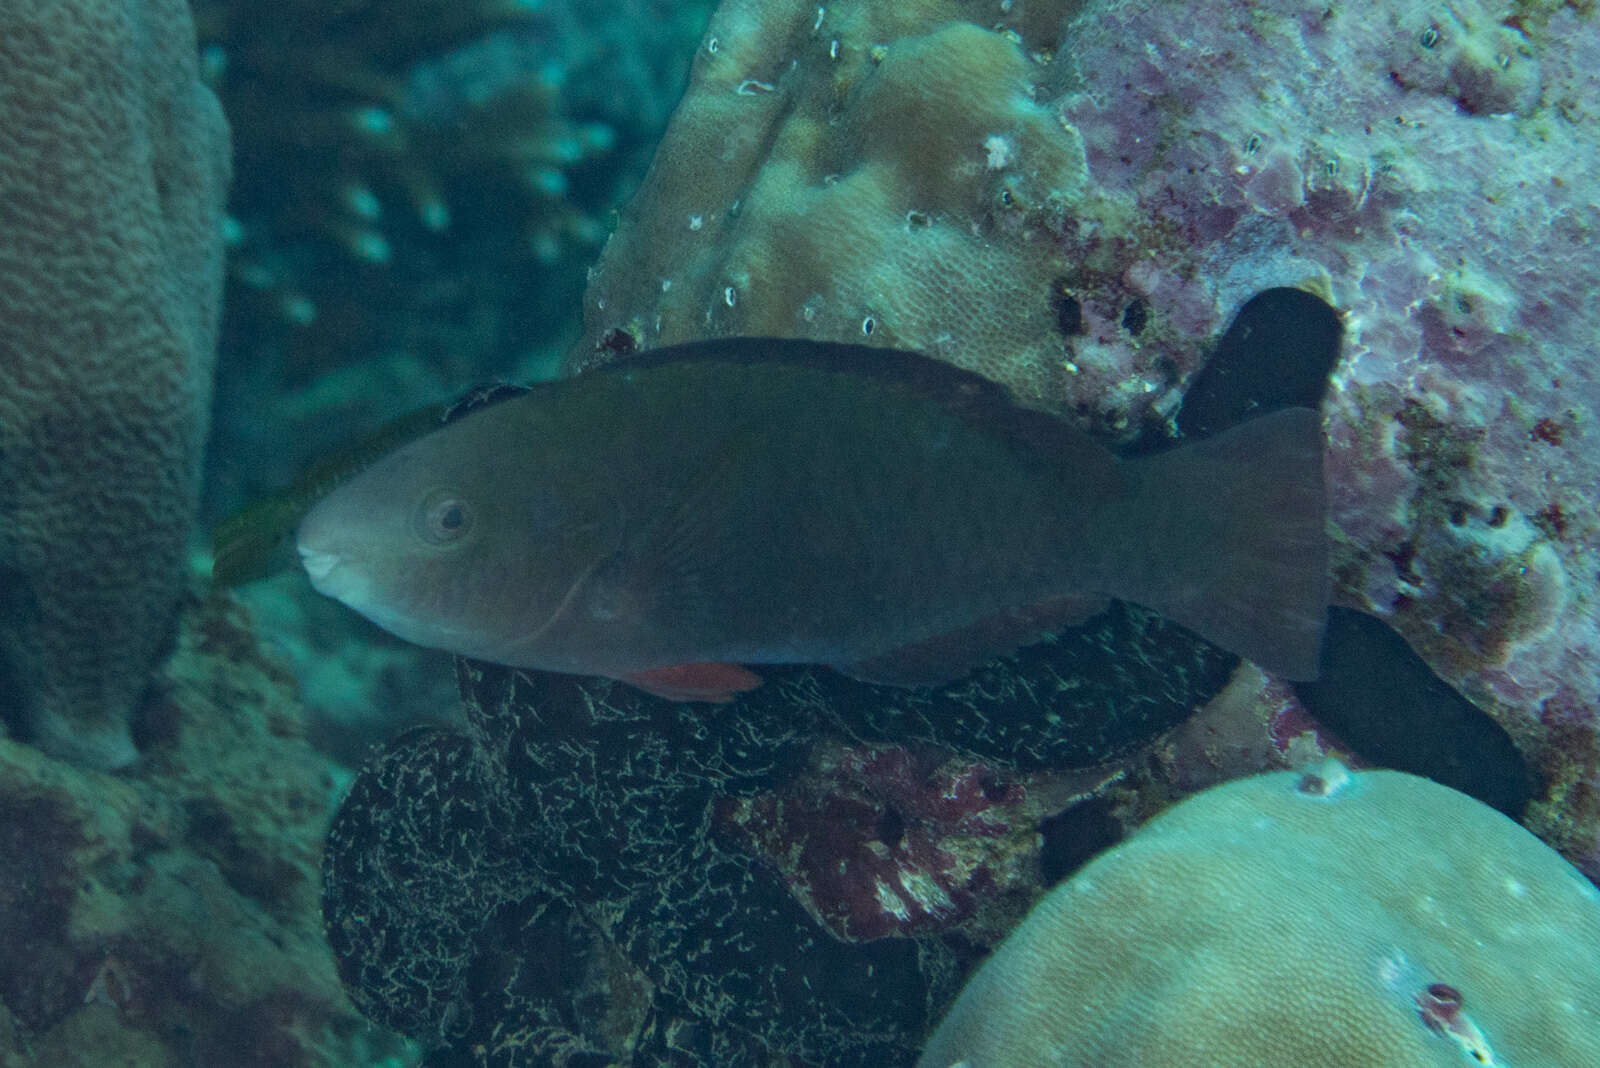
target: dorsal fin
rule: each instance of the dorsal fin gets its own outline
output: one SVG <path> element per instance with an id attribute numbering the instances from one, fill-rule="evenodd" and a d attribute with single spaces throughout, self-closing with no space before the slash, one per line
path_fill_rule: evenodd
<path id="1" fill-rule="evenodd" d="M 440 425 L 452 422 L 503 401 L 513 399 L 531 392 L 533 387 L 505 382 L 496 382 L 472 387 L 455 401 L 444 407 L 440 420 Z"/>
<path id="2" fill-rule="evenodd" d="M 1004 385 L 978 374 L 914 351 L 848 343 L 760 337 L 734 337 L 695 341 L 637 353 L 583 373 L 590 375 L 639 373 L 681 362 L 786 363 L 874 382 L 887 388 L 913 391 L 937 403 L 953 415 L 1014 442 L 1022 456 L 1048 456 L 1079 471 L 1115 463 L 1108 450 L 1089 435 L 1048 413 L 1020 406 Z"/>

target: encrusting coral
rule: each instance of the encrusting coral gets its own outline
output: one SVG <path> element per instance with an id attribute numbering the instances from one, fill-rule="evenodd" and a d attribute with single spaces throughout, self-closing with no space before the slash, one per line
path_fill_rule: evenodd
<path id="1" fill-rule="evenodd" d="M 1107 206 L 1088 184 L 1082 139 L 1032 96 L 1033 64 L 1011 38 L 954 18 L 953 5 L 815 5 L 733 2 L 719 9 L 698 59 L 693 82 L 626 221 L 594 272 L 586 299 L 591 354 L 605 356 L 619 329 L 641 348 L 725 333 L 861 340 L 927 352 L 1005 383 L 1025 403 L 1056 407 L 1069 375 L 1049 293 L 1067 285 L 1067 261 L 1051 236 L 1069 209 L 1082 217 Z"/>
<path id="2" fill-rule="evenodd" d="M 100 766 L 121 766 L 135 757 L 127 723 L 173 633 L 207 429 L 222 277 L 221 220 L 229 169 L 227 128 L 216 99 L 199 80 L 190 15 L 183 0 L 43 0 L 0 7 L 0 620 L 0 704 L 11 724 L 51 751 Z"/>
<path id="3" fill-rule="evenodd" d="M 1171 809 L 1050 893 L 979 970 L 923 1053 L 920 1068 L 1072 1066 L 1161 1068 L 1198 1063 L 1321 1066 L 1600 1064 L 1600 894 L 1583 876 L 1523 828 L 1470 798 L 1424 779 L 1388 771 L 1351 772 L 1331 760 L 1314 771 L 1273 773 L 1217 786 Z"/>

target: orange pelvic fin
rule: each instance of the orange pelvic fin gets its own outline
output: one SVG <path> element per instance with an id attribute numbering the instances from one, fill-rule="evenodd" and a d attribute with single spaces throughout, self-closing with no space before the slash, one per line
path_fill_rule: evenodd
<path id="1" fill-rule="evenodd" d="M 761 677 L 737 664 L 712 662 L 664 666 L 621 677 L 623 681 L 653 695 L 669 700 L 687 702 L 729 703 L 737 693 L 754 689 L 762 683 Z"/>

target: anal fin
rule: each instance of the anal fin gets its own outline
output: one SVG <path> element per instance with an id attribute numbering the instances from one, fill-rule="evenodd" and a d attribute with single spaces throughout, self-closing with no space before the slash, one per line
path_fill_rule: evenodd
<path id="1" fill-rule="evenodd" d="M 935 686 L 959 678 L 983 663 L 1046 639 L 1066 627 L 1081 623 L 1104 611 L 1109 599 L 1097 594 L 1062 596 L 981 619 L 971 624 L 858 662 L 832 665 L 840 673 L 863 682 L 910 687 Z"/>
<path id="2" fill-rule="evenodd" d="M 729 703 L 739 693 L 754 689 L 762 683 L 760 676 L 736 664 L 712 662 L 670 665 L 622 676 L 621 681 L 663 699 L 684 702 Z"/>

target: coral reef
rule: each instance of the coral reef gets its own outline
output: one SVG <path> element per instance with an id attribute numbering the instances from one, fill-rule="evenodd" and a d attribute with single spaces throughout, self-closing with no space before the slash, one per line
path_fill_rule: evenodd
<path id="1" fill-rule="evenodd" d="M 586 293 L 586 337 L 577 364 L 607 353 L 601 341 L 620 330 L 641 348 L 723 334 L 766 334 L 875 342 L 936 355 L 1010 385 L 1020 400 L 1056 408 L 1069 376 L 1060 328 L 1075 286 L 1041 213 L 1093 215 L 1101 196 L 1088 184 L 1081 138 L 1032 97 L 1033 65 L 1013 39 L 953 18 L 954 4 L 897 7 L 852 3 L 827 6 L 734 2 L 719 9 L 697 59 L 691 87 L 619 232 L 608 245 Z"/>
<path id="2" fill-rule="evenodd" d="M 333 825 L 325 858 L 325 915 L 341 974 L 358 1006 L 372 1018 L 438 1049 L 437 1064 L 765 1064 L 781 1054 L 828 1066 L 909 1064 L 935 1006 L 953 993 L 971 943 L 997 938 L 1038 888 L 1036 821 L 1118 777 L 1116 770 L 1060 771 L 1124 756 L 1219 691 L 1235 661 L 1150 615 L 1121 609 L 1089 626 L 980 669 L 963 682 L 925 692 L 870 686 L 818 669 L 769 668 L 765 684 L 728 707 L 668 703 L 618 683 L 459 662 L 467 731 L 420 730 L 398 740 L 356 780 Z M 874 734 L 897 734 L 897 743 L 852 741 Z"/>
<path id="3" fill-rule="evenodd" d="M 1552 850 L 1504 816 L 1429 780 L 1389 771 L 1351 772 L 1332 760 L 1314 771 L 1268 774 L 1217 786 L 1169 810 L 1121 845 L 1098 858 L 1044 899 L 973 978 L 918 1062 L 923 1066 L 1137 1065 L 1152 1068 L 1196 1063 L 1330 1065 L 1588 1064 L 1600 1062 L 1600 892 Z"/>
<path id="4" fill-rule="evenodd" d="M 268 582 L 251 585 L 233 594 L 250 612 L 265 643 L 294 674 L 304 707 L 307 740 L 318 750 L 347 767 L 360 767 L 375 746 L 416 725 L 459 722 L 459 705 L 449 656 L 405 644 L 361 620 L 354 625 L 338 604 L 306 592 L 298 575 L 281 575 Z"/>
<path id="5" fill-rule="evenodd" d="M 213 514 L 241 507 L 248 497 L 286 481 L 321 450 L 400 411 L 497 374 L 532 375 L 552 342 L 570 336 L 586 265 L 639 176 L 682 85 L 690 55 L 709 14 L 709 1 L 630 0 L 621 4 L 418 0 L 259 4 L 245 0 L 201 0 L 194 6 L 208 74 L 237 133 L 237 180 L 230 203 L 230 258 L 219 382 L 219 431 L 209 469 L 208 510 Z"/>
<path id="6" fill-rule="evenodd" d="M 1432 673 L 1403 639 L 1374 616 L 1335 606 L 1330 612 L 1323 652 L 1323 676 L 1317 681 L 1294 683 L 1294 694 L 1316 720 L 1352 744 L 1371 764 L 1419 775 L 1466 793 L 1517 820 L 1525 818 L 1529 803 L 1543 788 L 1504 728 Z"/>
<path id="7" fill-rule="evenodd" d="M 1587 295 L 1600 285 L 1592 175 L 1600 169 L 1600 28 L 1593 5 L 1527 2 L 1502 8 L 1473 0 L 1434 10 L 1399 1 L 1310 7 L 1290 0 L 962 5 L 727 1 L 716 15 L 656 161 L 594 272 L 570 369 L 693 336 L 765 332 L 916 347 L 1005 381 L 1020 398 L 1114 437 L 1165 426 L 1205 356 L 1199 345 L 1247 295 L 1274 285 L 1310 288 L 1345 311 L 1349 345 L 1326 407 L 1339 599 L 1388 620 L 1448 684 L 1493 715 L 1547 784 L 1528 820 L 1593 876 L 1600 873 L 1600 643 L 1591 577 L 1600 571 L 1600 529 L 1582 500 L 1600 480 L 1600 453 L 1589 442 L 1600 399 L 1591 350 L 1597 322 Z"/>
<path id="8" fill-rule="evenodd" d="M 1289 685 L 1269 677 L 1253 665 L 1242 665 L 1222 691 L 1176 729 L 1164 735 L 1152 752 L 1151 780 L 1164 788 L 1154 793 L 1162 803 L 1264 770 L 1295 769 L 1332 756 L 1358 768 L 1362 762 L 1342 740 L 1306 712 Z"/>
<path id="9" fill-rule="evenodd" d="M 228 132 L 215 97 L 199 80 L 188 7 L 179 0 L 52 0 L 6 7 L 0 15 L 0 620 L 0 708 L 9 722 L 50 751 L 99 767 L 123 766 L 135 757 L 127 723 L 172 635 L 206 439 L 222 277 L 221 212 L 228 175 Z"/>
<path id="10" fill-rule="evenodd" d="M 735 1066 L 765 1063 L 763 1046 L 831 1065 L 904 1062 L 925 1025 L 918 946 L 909 940 L 883 940 L 860 947 L 831 946 L 777 879 L 763 877 L 757 861 L 721 847 L 705 832 L 716 791 L 765 780 L 805 750 L 804 718 L 779 705 L 720 717 L 601 685 L 586 693 L 574 679 L 463 665 L 476 730 L 494 733 L 483 739 L 431 732 L 410 736 L 360 777 L 330 831 L 325 873 L 328 932 L 353 999 L 372 1018 L 477 1065 L 668 1063 L 674 1055 L 699 1063 Z M 598 947 L 608 942 L 622 953 L 624 983 Z"/>
<path id="11" fill-rule="evenodd" d="M 0 885 L 0 1061 L 7 1065 L 235 1065 L 241 1068 L 316 1068 L 367 1063 L 400 1050 L 398 1041 L 365 1025 L 342 994 L 317 917 L 317 864 L 328 810 L 339 785 L 333 767 L 305 744 L 303 714 L 285 668 L 263 656 L 246 613 L 233 601 L 186 596 L 176 650 L 158 679 L 159 693 L 137 725 L 142 761 L 116 776 L 72 766 L 14 741 L 0 740 L 0 847 L 6 874 Z"/>

